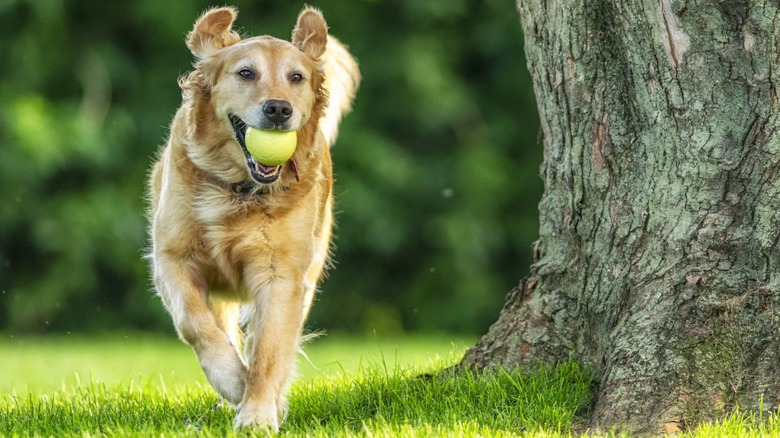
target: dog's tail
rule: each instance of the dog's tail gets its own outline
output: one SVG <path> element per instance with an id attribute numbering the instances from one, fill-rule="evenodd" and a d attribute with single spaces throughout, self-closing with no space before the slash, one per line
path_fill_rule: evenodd
<path id="1" fill-rule="evenodd" d="M 321 129 L 328 144 L 332 146 L 335 142 L 338 135 L 338 126 L 343 116 L 351 111 L 354 98 L 360 83 L 361 77 L 357 63 L 342 43 L 333 37 L 329 35 L 326 50 L 323 56 L 325 60 L 325 86 L 329 94 L 329 102 L 324 114 L 319 123 Z"/>

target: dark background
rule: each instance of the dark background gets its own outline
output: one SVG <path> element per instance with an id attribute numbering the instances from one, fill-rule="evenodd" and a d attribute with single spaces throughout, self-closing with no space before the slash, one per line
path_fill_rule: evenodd
<path id="1" fill-rule="evenodd" d="M 332 33 L 348 45 L 359 61 L 364 79 L 352 114 L 346 118 L 334 150 L 338 224 L 334 268 L 324 283 L 308 325 L 333 330 L 398 332 L 423 330 L 480 334 L 495 320 L 505 295 L 527 271 L 531 261 L 530 246 L 538 231 L 536 204 L 540 198 L 538 120 L 524 57 L 517 14 L 510 0 L 310 1 L 322 9 Z M 176 79 L 190 69 L 192 58 L 183 41 L 197 16 L 213 3 L 198 1 L 0 0 L 0 331 L 15 333 L 88 332 L 107 330 L 173 330 L 151 286 L 145 260 L 145 178 L 154 154 L 167 135 L 167 126 L 181 99 Z M 246 36 L 269 34 L 288 40 L 302 1 L 233 1 L 240 11 L 236 27 Z"/>

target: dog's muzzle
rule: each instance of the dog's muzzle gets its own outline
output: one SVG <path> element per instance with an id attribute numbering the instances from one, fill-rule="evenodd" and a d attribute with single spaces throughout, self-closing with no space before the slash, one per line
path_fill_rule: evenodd
<path id="1" fill-rule="evenodd" d="M 229 118 L 235 134 L 236 139 L 243 151 L 247 162 L 247 166 L 252 179 L 259 183 L 266 184 L 272 183 L 278 179 L 281 173 L 281 166 L 267 166 L 260 163 L 251 155 L 246 146 L 245 137 L 248 127 L 246 123 L 238 117 L 231 114 Z"/>

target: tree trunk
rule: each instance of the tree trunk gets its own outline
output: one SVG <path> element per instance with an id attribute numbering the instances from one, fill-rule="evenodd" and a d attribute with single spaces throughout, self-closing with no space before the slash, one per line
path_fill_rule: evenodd
<path id="1" fill-rule="evenodd" d="M 525 367 L 571 359 L 590 367 L 598 384 L 589 425 L 598 428 L 620 427 L 639 433 L 671 432 L 700 421 L 720 418 L 735 408 L 774 410 L 780 401 L 780 186 L 780 146 L 776 83 L 780 83 L 780 12 L 775 1 L 600 0 L 562 3 L 550 0 L 519 0 L 517 4 L 525 36 L 525 50 L 537 97 L 545 155 L 541 170 L 546 189 L 539 205 L 540 229 L 531 276 L 510 293 L 498 320 L 478 344 L 467 352 L 462 365 L 480 369 Z"/>

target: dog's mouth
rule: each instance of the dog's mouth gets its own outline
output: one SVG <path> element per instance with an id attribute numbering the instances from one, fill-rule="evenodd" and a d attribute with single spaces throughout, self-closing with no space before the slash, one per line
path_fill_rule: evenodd
<path id="1" fill-rule="evenodd" d="M 230 114 L 229 118 L 235 134 L 236 139 L 243 151 L 246 159 L 249 172 L 252 178 L 256 181 L 263 184 L 268 184 L 272 183 L 278 179 L 281 173 L 281 166 L 267 166 L 257 161 L 251 154 L 246 147 L 245 138 L 248 126 L 244 121 L 237 116 Z"/>

